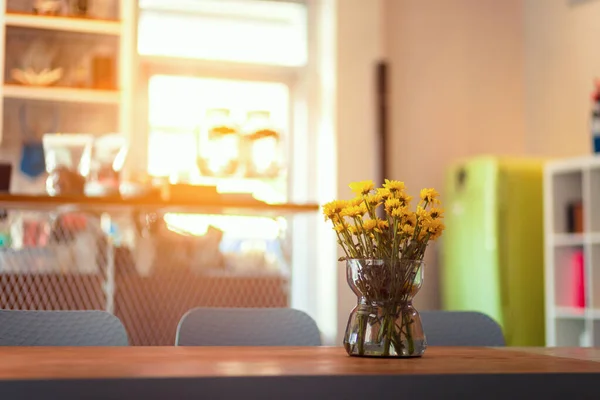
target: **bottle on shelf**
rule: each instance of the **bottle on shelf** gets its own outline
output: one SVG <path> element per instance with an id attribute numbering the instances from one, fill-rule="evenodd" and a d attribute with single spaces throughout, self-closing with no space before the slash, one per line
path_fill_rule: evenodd
<path id="1" fill-rule="evenodd" d="M 592 95 L 592 111 L 590 128 L 592 137 L 592 149 L 594 154 L 600 153 L 600 80 L 596 80 L 595 85 L 595 89 Z"/>
<path id="2" fill-rule="evenodd" d="M 205 128 L 199 130 L 197 141 L 197 163 L 201 174 L 206 176 L 221 177 L 232 176 L 237 172 L 239 165 L 239 155 L 240 139 L 238 127 L 231 121 L 229 109 L 209 109 L 206 113 Z"/>
<path id="3" fill-rule="evenodd" d="M 281 136 L 279 132 L 272 123 L 269 111 L 252 111 L 247 113 L 247 119 L 243 127 L 245 152 L 244 153 L 245 175 L 248 177 L 273 178 L 279 175 L 281 164 Z"/>

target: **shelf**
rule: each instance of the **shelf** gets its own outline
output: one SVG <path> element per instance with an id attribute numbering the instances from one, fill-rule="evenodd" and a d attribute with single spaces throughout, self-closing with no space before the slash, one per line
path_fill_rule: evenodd
<path id="1" fill-rule="evenodd" d="M 584 170 L 595 169 L 600 169 L 600 156 L 591 155 L 589 156 L 583 156 L 572 158 L 560 159 L 554 160 L 546 165 L 546 171 L 553 175 L 557 175 L 566 174 L 574 172 L 580 172 Z"/>
<path id="2" fill-rule="evenodd" d="M 552 242 L 549 246 L 560 247 L 580 247 L 586 244 L 591 244 L 593 245 L 600 244 L 600 232 L 592 232 L 590 233 L 557 233 L 552 236 Z"/>
<path id="3" fill-rule="evenodd" d="M 591 333 L 586 328 L 586 322 L 582 319 L 557 319 L 554 323 L 556 334 L 556 342 L 551 344 L 550 347 L 558 346 L 559 347 L 589 347 L 591 343 Z"/>
<path id="4" fill-rule="evenodd" d="M 38 210 L 53 210 L 63 208 L 96 211 L 108 211 L 112 210 L 125 211 L 159 210 L 163 212 L 206 214 L 219 214 L 274 217 L 298 214 L 313 214 L 319 211 L 320 205 L 313 203 L 280 203 L 272 204 L 253 199 L 246 199 L 232 194 L 222 194 L 214 198 L 203 198 L 184 200 L 167 200 L 148 198 L 94 197 L 51 196 L 41 195 L 22 195 L 0 194 L 0 206 L 7 209 Z"/>
<path id="5" fill-rule="evenodd" d="M 556 307 L 555 311 L 555 315 L 557 319 L 581 319 L 585 318 L 586 313 L 584 308 L 568 307 Z"/>
<path id="6" fill-rule="evenodd" d="M 583 246 L 585 242 L 585 235 L 581 233 L 562 233 L 558 234 L 555 234 L 553 238 L 553 244 L 558 247 L 565 246 Z"/>
<path id="7" fill-rule="evenodd" d="M 47 16 L 19 13 L 7 12 L 5 16 L 5 22 L 7 26 L 63 31 L 83 33 L 88 33 L 108 35 L 113 35 L 117 36 L 121 34 L 121 23 L 117 21 L 113 21 L 89 19 L 55 16 Z"/>
<path id="8" fill-rule="evenodd" d="M 120 101 L 120 93 L 116 91 L 55 87 L 43 87 L 29 86 L 9 84 L 5 84 L 3 88 L 3 94 L 5 98 L 27 99 L 34 100 L 84 103 L 97 104 L 113 104 L 118 105 Z"/>
<path id="9" fill-rule="evenodd" d="M 600 322 L 600 309 L 596 308 L 583 308 L 560 306 L 556 306 L 554 313 L 554 319 L 585 319 L 592 320 Z"/>

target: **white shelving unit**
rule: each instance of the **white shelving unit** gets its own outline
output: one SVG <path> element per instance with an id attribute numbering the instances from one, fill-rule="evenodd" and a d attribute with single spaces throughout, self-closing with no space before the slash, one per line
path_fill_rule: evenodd
<path id="1" fill-rule="evenodd" d="M 0 53 L 0 63 L 3 73 L 3 80 L 0 86 L 0 95 L 3 100 L 0 104 L 0 115 L 5 122 L 4 128 L 0 129 L 0 144 L 7 139 L 6 135 L 19 135 L 11 128 L 7 133 L 5 111 L 6 101 L 22 101 L 51 102 L 56 105 L 71 104 L 81 107 L 104 107 L 101 112 L 116 114 L 107 116 L 106 121 L 117 121 L 116 125 L 105 131 L 109 132 L 117 130 L 130 137 L 133 131 L 134 112 L 135 74 L 137 70 L 137 24 L 138 0 L 101 0 L 108 2 L 113 2 L 115 14 L 114 19 L 79 18 L 67 16 L 44 16 L 28 13 L 31 2 L 26 2 L 15 0 L 0 0 L 0 42 L 2 46 Z M 6 53 L 9 47 L 8 40 L 12 33 L 13 36 L 25 35 L 29 38 L 48 35 L 60 35 L 66 45 L 69 45 L 69 38 L 79 39 L 83 37 L 90 40 L 111 40 L 113 52 L 116 62 L 116 90 L 103 90 L 91 88 L 77 88 L 59 84 L 48 87 L 42 87 L 22 85 L 12 81 L 8 72 L 11 55 Z M 81 119 L 86 117 L 72 113 L 68 117 Z M 64 69 L 68 70 L 70 66 L 65 60 Z M 91 112 L 97 113 L 98 109 Z"/>
<path id="2" fill-rule="evenodd" d="M 120 91 L 88 89 L 79 89 L 63 87 L 40 87 L 11 84 L 4 84 L 3 90 L 4 98 L 24 99 L 61 102 L 71 102 L 93 104 L 107 104 L 120 105 Z"/>
<path id="3" fill-rule="evenodd" d="M 6 12 L 5 19 L 6 26 L 21 27 L 81 33 L 88 33 L 120 36 L 122 31 L 120 21 L 100 20 L 93 20 L 89 19 L 54 16 L 45 16 L 11 12 Z"/>
<path id="4" fill-rule="evenodd" d="M 546 342 L 548 346 L 600 346 L 600 157 L 584 157 L 551 162 L 546 165 L 544 177 L 545 270 L 546 328 Z M 569 232 L 568 219 L 568 205 L 581 200 L 583 209 L 583 232 Z M 584 263 L 583 277 L 584 307 L 578 306 L 576 298 L 581 291 L 573 258 L 576 253 L 583 254 Z"/>

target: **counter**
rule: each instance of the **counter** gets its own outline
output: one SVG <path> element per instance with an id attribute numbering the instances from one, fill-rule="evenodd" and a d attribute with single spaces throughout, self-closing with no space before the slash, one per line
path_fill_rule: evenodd
<path id="1" fill-rule="evenodd" d="M 12 241 L 0 248 L 0 309 L 72 310 L 98 309 L 109 311 L 121 319 L 129 333 L 131 345 L 170 345 L 174 343 L 177 324 L 182 315 L 192 307 L 285 307 L 289 305 L 289 261 L 286 257 L 286 230 L 267 244 L 278 254 L 278 269 L 260 270 L 232 269 L 217 249 L 218 243 L 209 238 L 178 233 L 157 224 L 166 213 L 236 215 L 277 219 L 282 215 L 288 222 L 301 215 L 314 215 L 318 210 L 317 204 L 266 204 L 256 200 L 231 197 L 202 201 L 167 201 L 108 198 L 89 198 L 0 195 L 0 207 L 8 213 L 2 221 L 5 230 L 10 229 Z M 39 228 L 32 235 L 26 221 L 33 222 Z M 228 243 L 232 248 L 240 243 Z"/>

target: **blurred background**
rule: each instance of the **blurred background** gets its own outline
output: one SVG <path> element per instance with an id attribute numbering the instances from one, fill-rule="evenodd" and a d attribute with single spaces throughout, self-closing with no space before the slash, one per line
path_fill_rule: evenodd
<path id="1" fill-rule="evenodd" d="M 86 177 L 84 196 L 104 195 L 115 186 L 102 176 L 102 165 L 109 164 L 131 191 L 141 184 L 211 187 L 220 194 L 245 195 L 268 204 L 317 204 L 350 196 L 348 182 L 371 179 L 379 183 L 385 178 L 404 181 L 413 195 L 426 186 L 438 189 L 446 209 L 447 229 L 442 240 L 427 252 L 425 282 L 416 302 L 417 309 L 478 309 L 494 317 L 503 326 L 509 345 L 571 344 L 588 346 L 600 341 L 600 327 L 594 335 L 593 260 L 596 253 L 595 218 L 592 214 L 598 181 L 593 140 L 596 116 L 595 78 L 600 75 L 600 58 L 595 41 L 600 35 L 600 0 L 106 0 L 73 1 L 3 0 L 3 56 L 4 74 L 0 160 L 10 167 L 10 195 L 55 196 L 74 182 L 55 172 L 65 165 Z M 258 283 L 261 306 L 292 306 L 306 311 L 316 319 L 327 343 L 340 343 L 355 297 L 348 287 L 333 233 L 317 212 L 302 217 L 198 213 L 170 213 L 159 216 L 170 229 L 197 238 L 215 237 L 229 275 L 280 276 L 284 283 Z M 123 221 L 105 229 L 120 244 L 128 241 Z M 61 308 L 55 305 L 5 301 L 4 308 Z M 140 295 L 125 305 L 129 316 L 143 308 Z M 159 252 L 157 244 L 139 240 L 129 247 L 147 246 Z M 248 291 L 235 306 L 247 306 Z M 137 343 L 155 343 L 141 335 Z M 7 300 L 16 289 L 3 289 Z M 206 298 L 225 296 L 217 291 Z"/>

